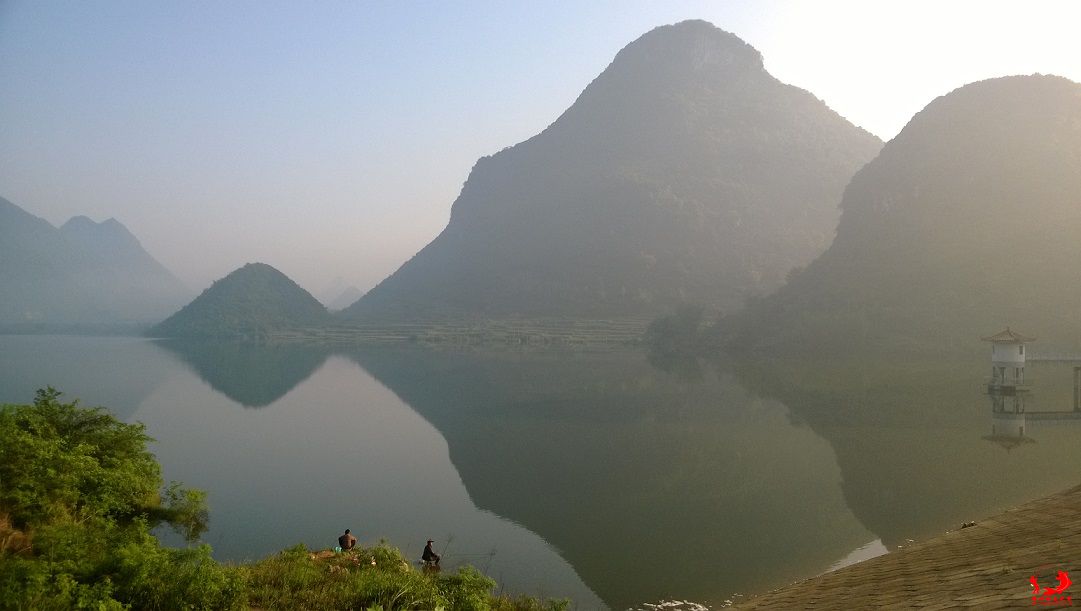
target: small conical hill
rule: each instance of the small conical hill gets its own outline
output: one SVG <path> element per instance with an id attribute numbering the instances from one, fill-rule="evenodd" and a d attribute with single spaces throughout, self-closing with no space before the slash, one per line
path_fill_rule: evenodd
<path id="1" fill-rule="evenodd" d="M 262 263 L 249 263 L 215 282 L 198 297 L 178 312 L 152 329 L 149 334 L 160 337 L 207 337 L 256 339 L 264 337 L 273 332 L 325 324 L 328 318 L 327 310 L 309 293 L 275 268 Z"/>

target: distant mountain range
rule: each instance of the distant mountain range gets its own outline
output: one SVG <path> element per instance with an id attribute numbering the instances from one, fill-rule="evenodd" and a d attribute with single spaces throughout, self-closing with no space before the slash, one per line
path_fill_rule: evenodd
<path id="1" fill-rule="evenodd" d="M 119 222 L 112 218 L 98 224 L 84 216 L 74 217 L 59 228 L 25 211 L 8 200 L 0 198 L 0 296 L 0 328 L 7 330 L 66 330 L 84 327 L 100 328 L 112 325 L 137 325 L 159 321 L 190 298 L 191 293 L 176 277 L 144 250 L 137 239 Z"/>
<path id="2" fill-rule="evenodd" d="M 765 71 L 760 53 L 736 37 L 700 20 L 657 28 L 625 47 L 558 120 L 537 136 L 477 162 L 453 208 L 448 226 L 434 241 L 343 313 L 345 319 L 366 321 L 517 317 L 651 317 L 686 301 L 730 312 L 751 296 L 779 288 L 790 268 L 805 265 L 829 246 L 838 218 L 837 204 L 850 177 L 880 150 L 880 140 L 837 115 L 811 93 L 779 82 Z"/>
<path id="3" fill-rule="evenodd" d="M 830 249 L 780 290 L 720 325 L 728 343 L 741 351 L 806 351 L 840 353 L 862 347 L 909 349 L 973 348 L 979 338 L 1009 326 L 1040 338 L 1040 346 L 1081 346 L 1081 85 L 1060 77 L 1035 75 L 1000 78 L 969 84 L 933 101 L 854 178 L 846 190 L 837 235 Z"/>
<path id="4" fill-rule="evenodd" d="M 350 285 L 343 288 L 339 291 L 332 298 L 328 299 L 325 303 L 329 311 L 339 311 L 344 309 L 357 301 L 363 295 L 363 291 L 354 285 Z"/>
<path id="5" fill-rule="evenodd" d="M 215 282 L 198 297 L 179 311 L 150 330 L 150 335 L 162 337 L 262 339 L 272 332 L 293 328 L 322 326 L 331 321 L 327 309 L 309 293 L 276 269 L 264 263 L 249 263 Z"/>

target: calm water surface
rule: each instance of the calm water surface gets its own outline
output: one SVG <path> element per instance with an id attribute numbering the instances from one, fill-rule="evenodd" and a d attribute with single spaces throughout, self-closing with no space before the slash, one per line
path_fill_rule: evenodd
<path id="1" fill-rule="evenodd" d="M 978 357 L 962 363 L 827 365 L 819 362 L 770 369 L 650 363 L 642 352 L 563 352 L 467 351 L 373 347 L 360 349 L 157 343 L 136 338 L 0 337 L 0 402 L 29 402 L 36 388 L 51 385 L 86 404 L 108 406 L 119 418 L 146 423 L 166 477 L 209 491 L 212 527 L 204 537 L 221 560 L 256 559 L 293 544 L 330 548 L 343 528 L 351 528 L 364 544 L 386 539 L 417 558 L 427 537 L 445 552 L 445 569 L 466 562 L 484 569 L 512 592 L 571 597 L 580 608 L 625 608 L 670 597 L 719 604 L 736 594 L 762 591 L 938 533 L 1016 503 L 1076 484 L 1081 447 L 1080 421 L 1028 419 L 1022 436 L 1003 429 L 1017 420 L 993 414 L 981 387 L 986 366 Z M 1071 366 L 1063 364 L 1031 364 L 1036 389 L 1026 409 L 1072 409 Z"/>

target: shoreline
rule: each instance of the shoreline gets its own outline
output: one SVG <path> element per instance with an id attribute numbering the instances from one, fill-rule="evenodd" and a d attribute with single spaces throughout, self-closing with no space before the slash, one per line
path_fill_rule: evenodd
<path id="1" fill-rule="evenodd" d="M 880 556 L 742 600 L 732 607 L 738 609 L 819 608 L 893 608 L 904 607 L 937 608 L 977 607 L 983 609 L 1011 608 L 1021 606 L 1072 606 L 1072 595 L 1080 589 L 1072 585 L 1057 595 L 1052 589 L 1062 585 L 1057 579 L 1058 570 L 1081 581 L 1081 489 L 1079 485 L 976 521 L 973 526 L 952 531 Z M 1034 597 L 1030 577 L 1035 577 L 1041 588 L 1040 597 Z"/>

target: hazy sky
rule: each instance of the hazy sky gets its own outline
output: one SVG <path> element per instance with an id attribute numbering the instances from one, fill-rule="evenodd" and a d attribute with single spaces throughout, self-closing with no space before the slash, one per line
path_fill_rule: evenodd
<path id="1" fill-rule="evenodd" d="M 931 99 L 973 80 L 1010 74 L 1053 73 L 1081 82 L 1081 1 L 767 1 L 617 0 L 602 2 L 321 2 L 0 0 L 0 195 L 57 225 L 79 213 L 100 221 L 113 216 L 128 226 L 150 252 L 196 290 L 249 260 L 270 263 L 322 298 L 337 278 L 366 290 L 406 261 L 446 225 L 451 205 L 476 159 L 524 140 L 553 122 L 622 47 L 655 26 L 698 17 L 740 36 L 763 53 L 767 69 L 781 80 L 808 89 L 853 122 L 888 140 Z"/>

